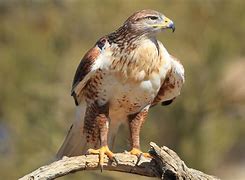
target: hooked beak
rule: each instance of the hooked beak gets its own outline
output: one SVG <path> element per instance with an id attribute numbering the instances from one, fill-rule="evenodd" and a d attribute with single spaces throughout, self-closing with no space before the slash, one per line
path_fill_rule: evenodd
<path id="1" fill-rule="evenodd" d="M 176 31 L 175 30 L 175 26 L 173 22 L 172 22 L 168 25 L 167 29 L 168 28 L 172 29 L 172 32 Z"/>
<path id="2" fill-rule="evenodd" d="M 164 29 L 172 29 L 172 32 L 176 31 L 175 30 L 175 26 L 173 22 L 173 21 L 166 17 L 162 20 L 164 21 L 160 24 L 155 24 L 154 27 L 156 27 Z"/>
<path id="3" fill-rule="evenodd" d="M 173 21 L 166 17 L 165 17 L 163 21 L 163 28 L 173 29 L 172 30 L 173 33 L 175 30 L 175 26 L 173 22 Z"/>

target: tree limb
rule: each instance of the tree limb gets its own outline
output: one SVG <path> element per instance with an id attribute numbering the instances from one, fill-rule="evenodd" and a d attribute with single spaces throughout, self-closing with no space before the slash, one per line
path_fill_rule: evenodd
<path id="1" fill-rule="evenodd" d="M 180 159 L 176 153 L 165 146 L 161 148 L 152 142 L 151 144 L 151 150 L 148 152 L 154 157 L 153 159 L 141 157 L 139 162 L 137 157 L 128 153 L 119 153 L 115 154 L 115 158 L 117 159 L 118 163 L 112 162 L 106 158 L 104 164 L 104 170 L 117 171 L 151 177 L 157 177 L 164 180 L 182 180 L 187 179 L 202 180 L 217 180 L 218 178 L 211 176 L 197 170 L 193 169 L 187 167 L 184 162 Z M 21 180 L 51 179 L 53 179 L 66 175 L 72 173 L 79 171 L 90 170 L 98 170 L 98 155 L 81 155 L 83 156 L 71 157 L 65 157 L 62 159 L 45 166 L 43 166 L 19 179 Z"/>

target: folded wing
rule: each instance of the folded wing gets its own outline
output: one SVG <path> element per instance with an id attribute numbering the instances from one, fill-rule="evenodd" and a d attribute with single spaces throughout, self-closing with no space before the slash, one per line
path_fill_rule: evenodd
<path id="1" fill-rule="evenodd" d="M 105 58 L 106 55 L 105 50 L 106 44 L 108 44 L 107 40 L 105 38 L 101 38 L 92 49 L 89 50 L 85 55 L 81 61 L 76 71 L 73 82 L 72 87 L 71 94 L 75 100 L 75 104 L 78 105 L 81 101 L 82 95 L 82 91 L 86 84 L 89 80 L 96 72 L 98 70 L 105 67 L 104 63 L 105 64 L 107 63 L 108 59 Z"/>
<path id="2" fill-rule="evenodd" d="M 168 73 L 167 74 L 165 79 L 160 89 L 151 106 L 153 106 L 159 103 L 162 103 L 162 105 L 168 105 L 172 103 L 172 102 L 180 93 L 182 86 L 183 85 L 185 80 L 184 75 L 184 69 L 182 65 L 178 59 L 173 56 L 169 56 L 171 57 L 171 67 Z"/>
<path id="3" fill-rule="evenodd" d="M 76 71 L 72 86 L 71 94 L 73 97 L 77 106 L 77 115 L 76 119 L 73 123 L 64 141 L 57 154 L 57 158 L 61 158 L 64 156 L 72 156 L 79 155 L 83 154 L 87 147 L 87 143 L 86 138 L 83 133 L 84 125 L 84 120 L 86 108 L 86 103 L 83 97 L 83 90 L 86 85 L 99 69 L 106 68 L 104 61 L 106 64 L 105 51 L 105 47 L 106 40 L 102 39 L 97 42 L 95 46 L 87 52 L 81 61 Z"/>

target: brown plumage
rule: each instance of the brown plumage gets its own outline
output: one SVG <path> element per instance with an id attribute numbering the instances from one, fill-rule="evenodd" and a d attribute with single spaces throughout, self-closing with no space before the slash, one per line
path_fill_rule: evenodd
<path id="1" fill-rule="evenodd" d="M 161 43 L 156 38 L 156 34 L 164 29 L 170 28 L 174 31 L 175 28 L 173 22 L 157 11 L 149 10 L 142 10 L 131 15 L 120 28 L 114 32 L 101 38 L 85 55 L 78 66 L 73 82 L 71 94 L 74 98 L 77 109 L 77 118 L 74 122 L 64 142 L 57 155 L 60 159 L 63 155 L 70 156 L 78 155 L 86 152 L 91 153 L 100 154 L 100 165 L 103 166 L 103 158 L 104 154 L 113 159 L 113 154 L 108 147 L 112 147 L 118 129 L 121 124 L 127 124 L 130 130 L 131 154 L 138 155 L 142 153 L 140 150 L 140 129 L 148 113 L 149 108 L 158 103 L 171 101 L 179 95 L 181 87 L 184 82 L 184 70 L 182 65 L 174 57 L 170 55 Z M 88 148 L 100 148 L 98 150 Z M 145 157 L 148 154 L 144 153 Z"/>

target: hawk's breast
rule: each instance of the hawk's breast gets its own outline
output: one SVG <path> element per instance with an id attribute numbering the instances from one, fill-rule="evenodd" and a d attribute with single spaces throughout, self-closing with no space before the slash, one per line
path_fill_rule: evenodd
<path id="1" fill-rule="evenodd" d="M 96 101 L 102 105 L 109 102 L 110 106 L 110 113 L 118 113 L 126 115 L 130 114 L 137 113 L 148 105 L 150 105 L 156 96 L 163 82 L 166 75 L 170 68 L 169 54 L 160 42 L 158 42 L 158 48 L 152 40 L 147 39 L 141 42 L 140 45 L 131 51 L 124 49 L 119 53 L 116 46 L 111 46 L 109 50 L 104 52 L 101 56 L 104 60 L 100 62 L 110 62 L 109 68 L 99 68 L 95 74 L 90 80 L 85 89 L 85 98 L 89 101 Z"/>

